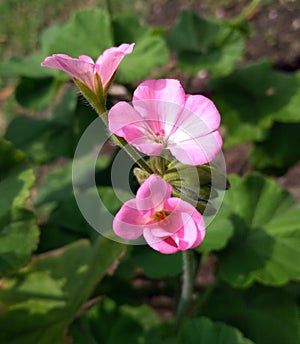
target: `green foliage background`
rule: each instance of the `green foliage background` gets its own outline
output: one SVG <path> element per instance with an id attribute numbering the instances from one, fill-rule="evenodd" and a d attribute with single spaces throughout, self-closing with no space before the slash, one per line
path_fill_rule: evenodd
<path id="1" fill-rule="evenodd" d="M 277 183 L 275 176 L 280 176 L 299 161 L 300 91 L 300 76 L 298 71 L 288 73 L 276 69 L 267 59 L 248 63 L 242 58 L 250 29 L 245 17 L 240 16 L 230 20 L 203 18 L 191 12 L 182 12 L 170 29 L 151 27 L 144 22 L 147 8 L 125 1 L 122 5 L 112 2 L 109 11 L 101 1 L 98 8 L 76 10 L 66 22 L 50 25 L 37 37 L 28 36 L 16 49 L 23 52 L 17 57 L 12 57 L 13 51 L 1 49 L 3 61 L 0 65 L 1 85 L 15 83 L 14 102 L 5 107 L 7 124 L 0 142 L 0 342 L 29 344 L 66 343 L 124 343 L 124 338 L 131 343 L 295 344 L 299 343 L 300 207 L 290 194 Z M 192 81 L 202 69 L 208 72 L 203 91 L 213 99 L 221 112 L 225 151 L 245 143 L 251 146 L 249 155 L 252 171 L 243 176 L 230 175 L 231 190 L 227 191 L 220 211 L 208 228 L 206 240 L 195 251 L 201 271 L 215 260 L 211 281 L 195 289 L 193 304 L 184 322 L 176 329 L 170 315 L 174 310 L 180 290 L 181 254 L 164 256 L 144 246 L 126 247 L 98 235 L 83 218 L 74 199 L 72 184 L 72 160 L 78 141 L 85 129 L 97 116 L 86 104 L 66 75 L 55 70 L 40 67 L 40 62 L 51 53 L 66 53 L 72 56 L 87 54 L 95 58 L 105 49 L 124 42 L 137 42 L 133 54 L 126 57 L 120 66 L 115 82 L 124 86 L 129 94 L 145 78 L 179 77 Z M 122 205 L 112 190 L 109 172 L 113 157 L 100 158 L 96 173 L 98 190 L 113 215 Z M 6 16 L 1 25 L 6 25 L 12 34 L 27 30 L 29 23 L 40 31 L 45 25 L 44 13 L 48 8 L 47 19 L 55 15 L 52 3 L 40 3 L 34 10 L 33 20 L 12 24 Z M 8 13 L 14 5 L 17 13 L 28 14 L 28 6 L 11 0 L 1 4 L 2 13 Z M 69 14 L 77 2 L 64 1 L 65 11 Z M 116 99 L 110 94 L 107 102 L 111 105 Z M 161 306 L 165 298 L 169 302 L 165 310 Z M 89 192 L 88 187 L 83 185 L 81 192 Z M 83 174 L 87 163 L 83 158 Z M 190 82 L 185 87 L 188 94 Z M 159 303 L 152 302 L 158 296 Z"/>

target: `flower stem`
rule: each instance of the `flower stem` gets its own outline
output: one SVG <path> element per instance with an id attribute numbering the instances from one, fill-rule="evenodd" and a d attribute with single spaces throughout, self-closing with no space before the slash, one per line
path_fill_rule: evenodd
<path id="1" fill-rule="evenodd" d="M 111 134 L 111 138 L 115 144 L 124 149 L 129 156 L 143 169 L 150 174 L 153 174 L 153 171 L 147 162 L 135 149 L 135 148 L 128 144 L 128 143 L 125 139 L 114 134 Z M 107 110 L 105 106 L 98 102 L 96 102 L 92 104 L 97 113 L 102 120 L 105 125 L 108 126 L 108 121 Z"/>
<path id="2" fill-rule="evenodd" d="M 190 303 L 193 289 L 195 273 L 195 267 L 194 252 L 191 250 L 183 251 L 183 281 L 181 294 L 177 310 L 176 317 L 176 324 L 179 325 L 186 312 L 187 309 Z"/>

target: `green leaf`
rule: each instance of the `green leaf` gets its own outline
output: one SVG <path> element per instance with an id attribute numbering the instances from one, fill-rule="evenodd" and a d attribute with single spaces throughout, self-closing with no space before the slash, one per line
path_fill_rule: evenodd
<path id="1" fill-rule="evenodd" d="M 18 218 L 10 218 L 6 223 L 0 222 L 1 229 L 0 230 L 0 275 L 7 275 L 16 271 L 27 263 L 30 259 L 32 253 L 37 247 L 39 236 L 39 229 L 36 223 L 37 221 L 33 214 L 25 210 L 23 211 L 19 211 Z"/>
<path id="2" fill-rule="evenodd" d="M 24 153 L 20 150 L 19 149 L 15 149 L 12 144 L 8 141 L 2 138 L 0 138 L 0 181 L 6 176 L 8 175 L 10 170 L 14 167 L 25 162 L 26 161 L 26 157 Z"/>
<path id="3" fill-rule="evenodd" d="M 15 95 L 18 102 L 22 107 L 27 108 L 34 110 L 41 110 L 49 106 L 54 99 L 56 92 L 58 88 L 58 85 L 53 78 L 43 78 L 35 79 L 23 77 L 17 86 Z"/>
<path id="4" fill-rule="evenodd" d="M 43 52 L 38 52 L 21 59 L 21 58 L 17 57 L 13 57 L 8 60 L 1 63 L 0 66 L 0 77 L 17 77 L 21 76 L 31 78 L 36 78 L 47 77 L 55 75 L 56 70 L 39 66 L 47 54 Z"/>
<path id="5" fill-rule="evenodd" d="M 258 174 L 251 174 L 242 179 L 236 176 L 230 177 L 231 189 L 226 193 L 224 204 L 230 209 L 232 222 L 234 227 L 234 234 L 225 249 L 219 253 L 219 274 L 222 279 L 236 287 L 247 287 L 255 282 L 267 285 L 278 286 L 286 284 L 290 280 L 300 280 L 300 265 L 295 263 L 298 259 L 300 252 L 300 225 L 299 221 L 300 211 L 300 206 L 295 204 L 290 194 L 273 181 Z"/>
<path id="6" fill-rule="evenodd" d="M 143 268 L 145 275 L 150 278 L 163 278 L 167 276 L 174 276 L 180 274 L 182 271 L 182 252 L 170 255 L 165 255 L 158 252 L 145 245 L 142 246 L 136 246 L 131 254 L 131 258 L 136 266 Z"/>
<path id="7" fill-rule="evenodd" d="M 285 172 L 287 168 L 288 168 L 296 163 L 300 160 L 300 153 L 298 148 L 300 144 L 300 138 L 299 134 L 300 130 L 300 123 L 281 123 L 275 122 L 268 134 L 266 138 L 263 142 L 256 143 L 251 152 L 250 156 L 250 160 L 254 167 L 259 170 L 270 170 L 274 173 L 275 170 L 281 174 Z"/>
<path id="8" fill-rule="evenodd" d="M 284 292 L 279 289 L 256 287 L 243 291 L 239 291 L 223 286 L 216 289 L 201 311 L 201 314 L 208 316 L 215 320 L 223 321 L 240 329 L 249 338 L 257 344 L 270 344 L 279 343 L 292 344 L 299 343 L 299 327 L 297 309 L 295 302 Z"/>
<path id="9" fill-rule="evenodd" d="M 38 163 L 47 163 L 59 157 L 73 157 L 78 139 L 89 123 L 85 123 L 95 114 L 89 108 L 85 107 L 85 118 L 77 121 L 77 117 L 82 114 L 81 110 L 77 112 L 77 94 L 75 89 L 68 89 L 63 96 L 60 101 L 53 110 L 52 118 L 42 119 L 38 119 L 21 116 L 14 118 L 9 125 L 6 134 L 6 138 L 12 142 L 16 148 L 22 149 L 26 153 L 29 158 Z"/>
<path id="10" fill-rule="evenodd" d="M 13 170 L 10 176 L 0 181 L 0 192 L 1 196 L 0 203 L 0 238 L 0 275 L 11 273 L 15 271 L 29 261 L 32 251 L 36 248 L 39 235 L 39 230 L 36 224 L 36 220 L 32 213 L 24 209 L 24 205 L 30 194 L 30 189 L 34 182 L 35 177 L 32 169 L 22 170 Z"/>
<path id="11" fill-rule="evenodd" d="M 73 57 L 77 57 L 84 54 L 96 58 L 107 48 L 113 46 L 112 31 L 109 15 L 104 11 L 100 9 L 84 9 L 75 11 L 72 17 L 68 23 L 62 26 L 55 36 L 55 40 L 52 40 L 49 49 L 48 54 L 61 53 L 67 54 Z"/>
<path id="12" fill-rule="evenodd" d="M 139 339 L 141 339 L 143 335 L 143 331 L 146 331 L 159 324 L 159 320 L 150 307 L 146 305 L 136 306 L 123 305 L 119 307 L 117 305 L 112 299 L 104 298 L 100 303 L 92 307 L 80 320 L 80 324 L 73 324 L 71 330 L 71 334 L 75 344 L 80 344 L 84 338 L 84 336 L 88 336 L 91 343 L 97 343 L 118 344 L 124 343 L 124 336 L 129 343 L 140 343 Z"/>
<path id="13" fill-rule="evenodd" d="M 123 250 L 123 246 L 99 237 L 92 247 L 87 241 L 81 241 L 56 251 L 36 257 L 32 264 L 14 277 L 3 280 L 0 296 L 2 306 L 0 324 L 0 341 L 13 344 L 18 344 L 21 337 L 24 344 L 41 343 L 41 344 L 64 343 L 65 330 L 78 310 L 87 299 L 95 286 L 103 277 L 120 256 Z"/>
<path id="14" fill-rule="evenodd" d="M 295 105 L 291 106 L 290 102 L 295 103 L 295 99 L 299 99 L 298 95 L 300 86 L 297 76 L 273 70 L 271 64 L 267 62 L 259 62 L 248 65 L 234 71 L 228 76 L 211 80 L 210 85 L 214 93 L 214 101 L 220 111 L 222 118 L 222 124 L 226 125 L 227 133 L 225 137 L 225 146 L 229 147 L 243 142 L 260 141 L 264 139 L 268 131 L 274 120 L 279 119 L 295 119 L 297 113 L 298 117 L 298 106 Z"/>
<path id="15" fill-rule="evenodd" d="M 126 42 L 130 43 L 135 42 L 136 44 L 132 53 L 124 58 L 124 62 L 121 63 L 118 69 L 117 78 L 118 81 L 124 83 L 128 83 L 141 80 L 150 75 L 153 68 L 164 65 L 169 60 L 169 52 L 165 43 L 162 37 L 162 31 L 154 28 L 148 28 L 141 26 L 135 16 L 121 15 L 114 18 L 113 25 L 115 40 L 116 45 Z"/>
<path id="16" fill-rule="evenodd" d="M 235 328 L 221 323 L 215 323 L 207 318 L 202 317 L 189 320 L 185 322 L 180 330 L 178 341 L 178 343 L 191 344 L 206 344 L 210 343 L 217 344 L 249 344 L 254 343 L 243 336 L 241 332 Z"/>
<path id="17" fill-rule="evenodd" d="M 222 207 L 216 216 L 208 226 L 206 230 L 206 235 L 204 241 L 195 249 L 201 253 L 208 253 L 212 251 L 217 251 L 223 249 L 227 244 L 233 234 L 233 225 L 230 220 L 228 214 L 229 216 L 229 211 L 223 208 Z"/>
<path id="18" fill-rule="evenodd" d="M 166 36 L 167 41 L 171 49 L 178 53 L 179 66 L 182 71 L 193 75 L 202 70 L 206 70 L 214 75 L 226 75 L 233 69 L 235 64 L 242 56 L 244 48 L 244 35 L 239 28 L 230 23 L 223 20 L 210 20 L 202 18 L 192 12 L 182 12 L 172 29 Z"/>

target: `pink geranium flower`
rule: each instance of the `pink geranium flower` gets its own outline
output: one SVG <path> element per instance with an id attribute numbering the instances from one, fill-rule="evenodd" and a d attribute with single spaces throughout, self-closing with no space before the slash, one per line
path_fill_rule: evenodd
<path id="1" fill-rule="evenodd" d="M 170 184 L 154 174 L 152 174 L 141 186 L 138 191 L 135 199 L 125 202 L 115 217 L 113 224 L 113 230 L 119 237 L 130 240 L 134 240 L 143 235 L 144 239 L 153 249 L 165 254 L 169 254 L 196 247 L 203 241 L 205 234 L 205 223 L 200 213 L 190 204 L 184 201 L 179 198 L 171 197 L 172 188 Z"/>
<path id="2" fill-rule="evenodd" d="M 147 80 L 141 83 L 134 92 L 132 106 L 125 102 L 120 102 L 111 108 L 108 115 L 109 121 L 109 129 L 117 135 L 123 137 L 131 144 L 144 153 L 151 156 L 159 156 L 163 149 L 169 149 L 175 158 L 183 163 L 193 165 L 199 165 L 212 161 L 220 150 L 222 145 L 222 138 L 217 130 L 220 124 L 220 115 L 212 101 L 201 95 L 193 95 L 185 94 L 183 87 L 178 80 L 170 79 L 162 79 L 160 80 Z"/>
<path id="3" fill-rule="evenodd" d="M 97 58 L 95 63 L 91 57 L 84 55 L 79 56 L 79 58 L 73 58 L 64 54 L 55 54 L 46 58 L 40 65 L 61 70 L 67 73 L 71 76 L 85 85 L 94 92 L 96 92 L 95 74 L 97 73 L 100 77 L 103 89 L 105 89 L 113 77 L 120 63 L 124 57 L 132 52 L 134 44 L 123 44 L 117 47 L 113 47 L 106 50 Z"/>

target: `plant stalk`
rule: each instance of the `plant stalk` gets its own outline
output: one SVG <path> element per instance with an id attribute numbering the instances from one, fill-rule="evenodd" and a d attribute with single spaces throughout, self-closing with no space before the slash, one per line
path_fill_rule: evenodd
<path id="1" fill-rule="evenodd" d="M 151 168 L 147 162 L 143 158 L 135 149 L 135 148 L 128 144 L 126 140 L 125 139 L 114 134 L 111 134 L 111 138 L 115 144 L 124 149 L 129 156 L 143 169 L 150 174 L 154 174 Z M 108 120 L 107 111 L 106 107 L 98 102 L 96 102 L 92 104 L 97 113 L 102 120 L 105 125 L 108 126 Z"/>
<path id="2" fill-rule="evenodd" d="M 182 251 L 183 255 L 183 278 L 181 294 L 177 310 L 176 317 L 176 323 L 178 327 L 183 318 L 190 304 L 191 300 L 194 283 L 195 273 L 195 267 L 194 252 L 191 250 Z"/>

